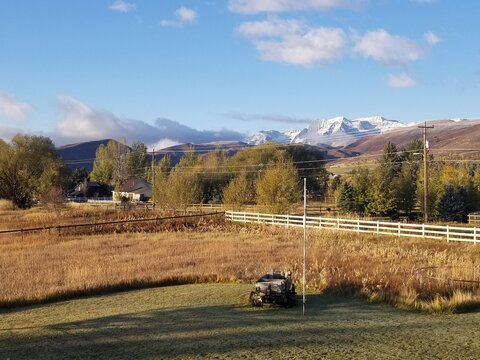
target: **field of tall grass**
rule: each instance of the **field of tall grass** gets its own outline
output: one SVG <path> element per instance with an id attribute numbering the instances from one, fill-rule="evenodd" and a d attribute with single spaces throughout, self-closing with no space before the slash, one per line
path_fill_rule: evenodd
<path id="1" fill-rule="evenodd" d="M 227 224 L 218 221 L 208 222 L 202 220 L 193 225 L 164 226 L 159 232 L 146 231 L 139 225 L 121 233 L 115 231 L 97 234 L 61 234 L 44 232 L 36 234 L 0 236 L 0 306 L 6 307 L 110 291 L 162 285 L 203 282 L 251 282 L 270 269 L 291 270 L 300 289 L 302 270 L 302 231 L 297 229 Z M 477 282 L 458 282 L 451 279 L 479 280 L 480 248 L 469 244 L 449 244 L 438 241 L 340 233 L 313 230 L 309 231 L 307 284 L 309 292 L 328 292 L 337 294 L 361 296 L 371 301 L 386 302 L 396 306 L 435 312 L 455 312 L 480 306 L 480 293 Z M 24 213 L 31 225 L 35 225 L 34 217 L 43 215 Z"/>

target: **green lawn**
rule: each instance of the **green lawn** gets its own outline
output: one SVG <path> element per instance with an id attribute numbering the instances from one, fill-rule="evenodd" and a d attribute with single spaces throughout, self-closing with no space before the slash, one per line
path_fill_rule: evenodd
<path id="1" fill-rule="evenodd" d="M 31 307 L 0 311 L 0 360 L 35 359 L 168 359 L 176 358 L 251 359 L 432 359 L 478 359 L 480 355 L 480 312 L 455 315 L 431 315 L 397 310 L 387 305 L 369 304 L 353 299 L 320 295 L 309 295 L 307 305 L 307 316 L 301 317 L 301 304 L 293 308 L 251 308 L 245 305 L 251 285 L 219 284 L 209 284 L 156 288 L 81 299 Z"/>

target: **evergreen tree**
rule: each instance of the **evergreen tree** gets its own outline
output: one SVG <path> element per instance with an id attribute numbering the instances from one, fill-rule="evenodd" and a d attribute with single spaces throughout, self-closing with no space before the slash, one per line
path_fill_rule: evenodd
<path id="1" fill-rule="evenodd" d="M 372 201 L 373 187 L 373 180 L 371 174 L 367 168 L 362 168 L 358 167 L 355 171 L 352 178 L 354 190 L 355 190 L 354 194 L 355 198 L 356 212 L 362 214 L 369 214 L 370 205 Z"/>
<path id="2" fill-rule="evenodd" d="M 394 216 L 397 211 L 397 190 L 395 187 L 393 178 L 385 177 L 384 169 L 380 168 L 377 168 L 370 184 L 371 188 L 371 200 L 367 208 L 369 213 L 379 216 Z"/>
<path id="3" fill-rule="evenodd" d="M 402 211 L 407 214 L 411 213 L 414 209 L 416 204 L 417 194 L 416 196 L 417 186 L 417 175 L 415 172 L 415 166 L 418 170 L 418 166 L 415 165 L 411 166 L 407 163 L 403 164 L 401 172 L 395 184 L 397 188 L 397 192 L 398 208 Z"/>
<path id="4" fill-rule="evenodd" d="M 445 190 L 440 202 L 438 211 L 441 219 L 447 221 L 465 221 L 467 217 L 468 205 L 467 193 L 464 187 L 455 188 L 454 186 L 449 184 L 445 186 Z"/>
<path id="5" fill-rule="evenodd" d="M 356 211 L 355 192 L 353 186 L 349 182 L 345 182 L 341 185 L 339 197 L 337 203 L 337 207 L 344 213 L 353 213 Z"/>
<path id="6" fill-rule="evenodd" d="M 398 152 L 397 146 L 389 141 L 384 145 L 382 157 L 379 161 L 381 170 L 383 176 L 391 180 L 397 176 L 398 176 L 401 170 L 401 164 L 402 160 Z"/>
<path id="7" fill-rule="evenodd" d="M 382 216 L 392 216 L 397 212 L 398 190 L 395 185 L 396 182 L 401 171 L 401 158 L 398 153 L 396 146 L 392 142 L 387 142 L 384 147 L 382 156 L 379 162 L 379 166 L 375 172 L 374 181 L 371 185 L 373 188 L 372 202 L 369 204 L 368 208 L 371 213 Z"/>

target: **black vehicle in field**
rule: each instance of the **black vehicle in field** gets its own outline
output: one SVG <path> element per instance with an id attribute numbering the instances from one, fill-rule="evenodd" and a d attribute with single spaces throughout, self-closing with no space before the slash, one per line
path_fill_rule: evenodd
<path id="1" fill-rule="evenodd" d="M 250 293 L 250 304 L 253 306 L 262 306 L 265 304 L 273 304 L 287 306 L 295 305 L 296 297 L 295 286 L 293 283 L 290 273 L 277 273 L 271 272 L 264 275 L 256 281 L 255 290 Z"/>

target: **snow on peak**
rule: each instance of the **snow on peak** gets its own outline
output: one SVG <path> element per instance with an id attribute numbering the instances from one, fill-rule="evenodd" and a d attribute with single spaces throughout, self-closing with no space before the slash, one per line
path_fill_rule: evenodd
<path id="1" fill-rule="evenodd" d="M 354 142 L 360 137 L 370 135 L 386 132 L 406 125 L 394 120 L 389 120 L 381 116 L 363 117 L 351 120 L 343 116 L 339 116 L 333 118 L 316 120 L 310 123 L 308 127 L 301 130 L 289 130 L 282 132 L 273 130 L 269 131 L 261 131 L 254 134 L 246 141 L 250 144 L 262 144 L 266 142 L 289 143 L 301 143 L 315 145 L 345 146 Z"/>
<path id="2" fill-rule="evenodd" d="M 283 144 L 291 142 L 291 138 L 285 134 L 281 132 L 274 130 L 269 130 L 265 131 L 259 131 L 255 133 L 247 139 L 247 143 L 253 145 L 257 145 L 264 144 L 270 142 L 278 143 Z"/>

